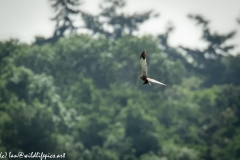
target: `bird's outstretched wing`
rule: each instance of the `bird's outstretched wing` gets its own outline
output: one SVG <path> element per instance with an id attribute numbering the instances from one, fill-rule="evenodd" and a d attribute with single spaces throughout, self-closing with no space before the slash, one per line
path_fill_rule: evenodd
<path id="1" fill-rule="evenodd" d="M 154 83 L 160 84 L 161 85 L 168 86 L 168 85 L 160 82 L 156 80 L 149 78 L 147 78 L 148 81 Z"/>
<path id="2" fill-rule="evenodd" d="M 140 63 L 142 71 L 142 75 L 147 76 L 148 69 L 147 66 L 146 57 L 145 59 L 141 58 L 140 61 Z"/>

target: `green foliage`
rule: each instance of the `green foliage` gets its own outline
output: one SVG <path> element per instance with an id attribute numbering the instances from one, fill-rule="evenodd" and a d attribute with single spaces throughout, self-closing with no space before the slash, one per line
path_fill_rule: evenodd
<path id="1" fill-rule="evenodd" d="M 239 60 L 239 55 L 233 56 L 226 54 L 219 55 L 215 50 L 211 53 L 215 58 L 205 57 L 203 51 L 184 48 L 193 61 L 188 61 L 187 56 L 182 54 L 179 48 L 172 47 L 166 42 L 172 29 L 168 29 L 166 33 L 157 37 L 149 36 L 138 37 L 131 35 L 123 35 L 124 26 L 119 37 L 114 40 L 104 36 L 94 37 L 83 34 L 79 35 L 63 36 L 53 44 L 47 43 L 27 45 L 14 40 L 0 42 L 0 152 L 23 152 L 66 153 L 66 159 L 73 160 L 146 160 L 150 159 L 161 160 L 212 160 L 239 159 L 240 113 Z M 167 88 L 156 84 L 151 86 L 143 85 L 139 77 L 141 73 L 139 61 L 140 52 L 147 50 L 147 60 L 150 77 L 171 85 Z M 233 36 L 233 33 L 225 35 L 212 34 L 205 28 L 204 37 L 209 42 L 208 51 L 212 44 L 221 48 L 225 41 Z M 123 1 L 108 1 L 112 4 L 117 4 L 118 6 L 111 5 L 105 9 L 104 15 L 108 16 L 107 9 L 114 13 L 115 8 L 124 5 Z M 208 22 L 199 16 L 195 16 L 196 20 L 205 27 L 208 27 Z M 111 24 L 115 25 L 121 17 L 116 15 L 112 19 Z M 129 27 L 136 31 L 138 25 L 134 23 Z M 131 16 L 124 20 L 128 20 Z"/>

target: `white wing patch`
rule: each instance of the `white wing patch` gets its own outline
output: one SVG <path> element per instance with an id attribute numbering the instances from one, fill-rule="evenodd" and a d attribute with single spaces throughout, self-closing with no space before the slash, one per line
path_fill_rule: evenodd
<path id="1" fill-rule="evenodd" d="M 154 83 L 160 84 L 161 85 L 168 86 L 168 85 L 160 82 L 156 80 L 149 78 L 147 78 L 148 81 Z"/>

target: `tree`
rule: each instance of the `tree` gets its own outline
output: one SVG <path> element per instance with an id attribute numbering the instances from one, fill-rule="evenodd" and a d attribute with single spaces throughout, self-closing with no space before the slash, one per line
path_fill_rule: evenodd
<path id="1" fill-rule="evenodd" d="M 116 39 L 117 39 L 121 37 L 125 34 L 127 34 L 132 35 L 134 31 L 138 31 L 140 25 L 149 19 L 153 17 L 157 17 L 158 15 L 156 14 L 152 16 L 153 11 L 149 11 L 144 13 L 136 13 L 132 15 L 124 14 L 126 13 L 121 13 L 120 10 L 121 9 L 125 6 L 125 1 L 123 0 L 104 0 L 104 4 L 100 6 L 101 11 L 99 15 L 95 16 L 85 12 L 81 12 L 83 20 L 85 24 L 85 27 L 93 32 L 93 34 L 97 34 L 97 33 L 105 35 L 106 37 L 110 37 Z"/>
<path id="2" fill-rule="evenodd" d="M 78 27 L 75 26 L 74 23 L 73 17 L 79 14 L 80 12 L 78 8 L 81 3 L 80 4 L 80 0 L 49 0 L 51 3 L 51 5 L 54 10 L 55 13 L 56 11 L 56 14 L 51 20 L 55 21 L 55 29 L 52 37 L 48 39 L 46 39 L 42 37 L 36 37 L 36 41 L 35 43 L 40 45 L 45 43 L 48 42 L 54 43 L 60 38 L 64 36 L 67 32 L 70 33 L 76 33 L 76 31 Z"/>
<path id="3" fill-rule="evenodd" d="M 52 6 L 57 13 L 55 17 L 52 20 L 56 21 L 56 26 L 53 37 L 57 37 L 58 38 L 63 36 L 63 35 L 66 31 L 70 31 L 70 33 L 76 31 L 77 27 L 74 26 L 73 21 L 71 18 L 72 15 L 76 15 L 80 12 L 78 9 L 78 8 L 80 4 L 80 0 L 50 0 L 53 2 L 52 5 Z"/>
<path id="4" fill-rule="evenodd" d="M 22 65 L 18 66 L 16 62 L 17 60 L 29 47 L 24 44 L 17 43 L 13 40 L 2 43 L 0 44 L 1 56 L 3 57 L 2 61 L 5 65 L 0 69 L 1 73 L 0 78 L 0 86 L 1 90 L 0 106 L 1 121 L 0 128 L 0 147 L 4 146 L 3 151 L 16 153 L 21 151 L 27 153 L 36 151 L 41 152 L 40 151 L 54 153 L 56 142 L 53 136 L 56 132 L 56 129 L 61 130 L 65 130 L 67 126 L 67 120 L 64 118 L 63 113 L 64 107 L 60 101 L 57 100 L 61 98 L 56 93 L 56 89 L 53 83 L 52 77 L 45 74 L 36 74 L 30 69 Z M 48 143 L 47 148 L 44 144 Z"/>
<path id="5" fill-rule="evenodd" d="M 240 70 L 239 66 L 240 68 L 239 62 L 240 64 L 240 56 L 239 54 L 237 55 L 233 55 L 225 56 L 222 61 L 223 61 L 224 67 L 225 65 L 225 70 L 223 72 L 223 77 L 221 78 L 223 83 L 226 84 L 232 84 L 238 86 L 240 85 L 240 81 L 239 83 L 238 78 L 240 74 Z"/>
<path id="6" fill-rule="evenodd" d="M 222 62 L 222 58 L 225 56 L 229 55 L 231 50 L 236 46 L 231 44 L 226 44 L 227 41 L 235 36 L 236 32 L 237 31 L 232 31 L 228 33 L 224 34 L 214 33 L 210 30 L 209 25 L 210 22 L 200 15 L 191 15 L 190 13 L 189 18 L 195 20 L 199 26 L 200 24 L 203 28 L 202 39 L 207 43 L 207 47 L 201 51 L 199 50 L 190 49 L 185 47 L 180 47 L 185 50 L 187 54 L 192 60 L 191 64 L 192 64 L 194 70 L 199 73 L 206 76 L 207 79 L 204 83 L 205 86 L 210 86 L 215 83 L 220 84 L 222 84 L 222 79 L 218 77 L 223 77 L 222 76 L 222 72 L 225 68 L 224 64 Z M 218 78 L 216 79 L 217 76 Z"/>
<path id="7" fill-rule="evenodd" d="M 202 92 L 198 91 L 194 98 L 201 107 L 200 110 L 203 115 L 199 118 L 199 122 L 198 136 L 201 140 L 199 146 L 201 153 L 201 157 L 208 160 L 217 159 L 233 159 L 239 156 L 237 152 L 238 145 L 235 143 L 231 143 L 235 138 L 239 136 L 239 120 L 238 116 L 239 110 L 239 94 L 239 87 L 234 86 L 230 85 L 225 85 L 227 86 L 219 87 L 216 86 L 209 89 L 202 90 Z M 231 151 L 232 154 L 230 154 L 230 149 Z"/>

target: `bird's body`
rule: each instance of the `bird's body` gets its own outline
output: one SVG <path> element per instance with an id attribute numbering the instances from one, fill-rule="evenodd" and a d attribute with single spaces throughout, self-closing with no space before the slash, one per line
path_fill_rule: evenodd
<path id="1" fill-rule="evenodd" d="M 167 86 L 169 85 L 160 82 L 151 78 L 148 78 L 147 76 L 148 72 L 147 74 L 148 71 L 146 57 L 146 51 L 143 51 L 141 55 L 140 56 L 140 63 L 142 72 L 142 76 L 141 74 L 140 79 L 141 79 L 145 82 L 142 84 L 147 84 L 151 85 L 151 81 L 153 83 L 156 83 L 162 85 Z"/>
<path id="2" fill-rule="evenodd" d="M 143 83 L 146 84 L 148 83 L 147 78 L 147 71 L 148 71 L 146 59 L 146 53 L 144 50 L 140 56 L 140 66 L 141 64 L 142 75 L 140 76 L 140 80 L 141 79 L 146 82 Z"/>

